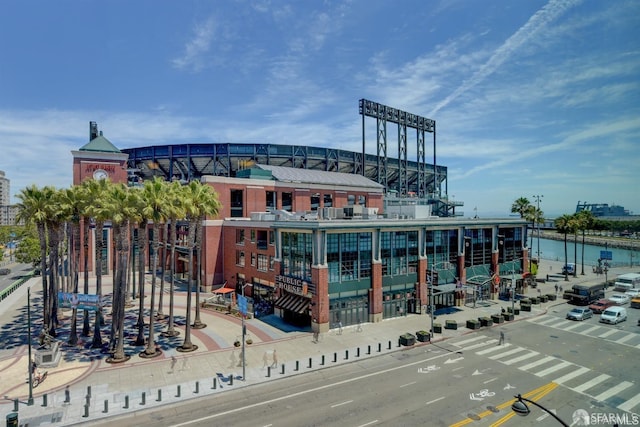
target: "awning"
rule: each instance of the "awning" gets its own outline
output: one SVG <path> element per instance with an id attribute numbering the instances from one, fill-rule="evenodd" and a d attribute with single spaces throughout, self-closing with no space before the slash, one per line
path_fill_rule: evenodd
<path id="1" fill-rule="evenodd" d="M 219 294 L 225 294 L 230 292 L 234 292 L 234 289 L 228 288 L 224 288 L 224 287 L 212 291 L 212 293 Z"/>
<path id="2" fill-rule="evenodd" d="M 303 314 L 308 313 L 308 308 L 310 304 L 310 300 L 305 297 L 293 294 L 286 294 L 278 298 L 275 302 L 275 307 L 285 310 L 292 311 L 296 313 Z"/>

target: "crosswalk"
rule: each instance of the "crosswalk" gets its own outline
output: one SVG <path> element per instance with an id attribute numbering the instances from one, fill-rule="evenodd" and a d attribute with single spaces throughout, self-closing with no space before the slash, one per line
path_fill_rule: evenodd
<path id="1" fill-rule="evenodd" d="M 474 334 L 468 338 L 452 343 L 466 352 L 472 351 L 476 354 L 509 366 L 513 366 L 520 370 L 555 383 L 608 405 L 627 412 L 640 412 L 640 383 L 621 380 L 612 376 L 594 371 L 589 368 L 549 355 L 545 355 L 533 350 L 510 343 L 498 345 L 498 340 L 490 336 L 482 334 Z M 622 336 L 611 334 L 606 335 L 611 341 L 636 347 L 635 341 L 640 339 L 640 335 L 626 331 L 626 335 Z M 603 330 L 597 330 L 592 327 L 584 324 L 584 328 L 571 328 L 574 332 L 578 329 L 589 332 L 590 336 L 599 337 L 604 334 L 605 327 L 598 327 Z M 558 325 L 557 318 L 551 319 L 537 319 L 536 323 L 544 324 L 548 322 L 550 326 L 555 327 L 554 322 Z"/>

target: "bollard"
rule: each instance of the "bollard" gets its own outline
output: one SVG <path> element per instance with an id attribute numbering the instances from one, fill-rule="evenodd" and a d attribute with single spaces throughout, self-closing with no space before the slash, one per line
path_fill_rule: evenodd
<path id="1" fill-rule="evenodd" d="M 233 374 L 229 374 L 229 385 L 232 386 L 233 384 Z"/>
<path id="2" fill-rule="evenodd" d="M 333 363 L 337 362 L 337 352 L 334 352 L 333 362 L 335 362 Z"/>
<path id="3" fill-rule="evenodd" d="M 371 353 L 371 345 L 368 345 L 367 350 L 367 355 L 370 355 Z"/>
<path id="4" fill-rule="evenodd" d="M 156 401 L 159 402 L 163 401 L 162 400 L 162 390 L 160 389 L 158 389 L 157 393 L 157 397 Z"/>
<path id="5" fill-rule="evenodd" d="M 360 348 L 358 347 L 356 351 L 356 357 L 360 357 Z"/>
<path id="6" fill-rule="evenodd" d="M 349 350 L 345 350 L 345 360 L 348 360 L 349 358 Z"/>
<path id="7" fill-rule="evenodd" d="M 128 409 L 129 407 L 129 396 L 127 395 L 126 397 L 125 395 L 125 399 L 123 409 Z"/>
<path id="8" fill-rule="evenodd" d="M 18 412 L 19 408 L 19 401 L 18 399 L 14 399 L 14 407 L 13 411 L 16 412 Z"/>
<path id="9" fill-rule="evenodd" d="M 281 366 L 281 374 L 284 375 L 285 373 L 285 366 L 284 362 Z"/>
<path id="10" fill-rule="evenodd" d="M 196 381 L 195 385 L 195 389 L 194 393 L 197 394 L 199 393 L 199 381 Z"/>
<path id="11" fill-rule="evenodd" d="M 389 340 L 388 343 L 388 349 L 390 350 L 392 347 L 391 340 Z"/>
<path id="12" fill-rule="evenodd" d="M 145 405 L 146 403 L 146 392 L 142 392 L 141 397 L 141 405 Z"/>
<path id="13" fill-rule="evenodd" d="M 47 406 L 48 397 L 47 397 L 48 395 L 47 394 L 43 394 L 43 401 L 42 406 L 45 407 Z"/>
<path id="14" fill-rule="evenodd" d="M 64 403 L 70 403 L 70 392 L 68 388 L 66 388 L 65 391 L 65 398 Z"/>
<path id="15" fill-rule="evenodd" d="M 83 413 L 82 417 L 87 418 L 89 415 L 89 407 L 88 405 L 84 405 L 84 415 Z"/>
<path id="16" fill-rule="evenodd" d="M 378 352 L 381 352 L 382 344 L 380 343 L 378 343 Z"/>
<path id="17" fill-rule="evenodd" d="M 299 361 L 296 360 L 295 371 L 299 371 Z"/>
<path id="18" fill-rule="evenodd" d="M 267 367 L 267 377 L 270 377 L 271 375 L 271 367 L 269 367 L 271 366 Z"/>
<path id="19" fill-rule="evenodd" d="M 85 398 L 86 402 L 85 403 L 86 406 L 90 406 L 91 395 L 90 397 L 90 395 L 86 395 Z"/>
<path id="20" fill-rule="evenodd" d="M 181 395 L 181 385 L 177 385 L 177 392 L 176 397 L 180 397 Z"/>
<path id="21" fill-rule="evenodd" d="M 212 389 L 216 389 L 217 387 L 217 378 L 214 377 L 213 380 L 212 385 Z"/>
<path id="22" fill-rule="evenodd" d="M 321 365 L 324 366 L 325 364 L 325 355 L 322 355 L 321 358 Z"/>
<path id="23" fill-rule="evenodd" d="M 91 386 L 87 386 L 87 396 L 91 397 Z"/>
<path id="24" fill-rule="evenodd" d="M 308 362 L 308 368 L 312 368 L 312 359 L 311 356 L 308 360 L 309 364 Z"/>
<path id="25" fill-rule="evenodd" d="M 108 413 L 108 399 L 105 399 L 104 402 L 104 408 L 103 413 Z"/>

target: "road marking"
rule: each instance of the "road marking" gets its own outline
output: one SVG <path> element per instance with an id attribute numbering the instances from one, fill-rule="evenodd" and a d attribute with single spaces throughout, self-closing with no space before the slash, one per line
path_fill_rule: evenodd
<path id="1" fill-rule="evenodd" d="M 544 316 L 539 320 L 533 319 L 529 320 L 530 322 L 535 323 L 542 325 L 546 325 L 547 323 L 551 324 L 552 323 L 557 322 L 558 318 L 550 316 Z"/>
<path id="2" fill-rule="evenodd" d="M 525 370 L 525 371 L 543 364 L 556 359 L 552 356 L 548 356 L 531 363 L 530 363 L 519 368 L 521 370 Z"/>
<path id="3" fill-rule="evenodd" d="M 535 392 L 537 393 L 527 393 L 531 396 L 522 395 L 530 400 L 535 401 L 539 400 L 555 389 L 558 385 L 552 382 L 552 383 L 542 387 Z M 493 427 L 499 427 L 517 414 L 511 410 L 510 412 L 497 421 L 490 426 Z M 515 402 L 515 399 L 509 402 L 511 403 Z"/>
<path id="4" fill-rule="evenodd" d="M 582 333 L 580 334 L 587 335 L 592 332 L 601 328 L 602 327 L 595 325 L 597 326 L 593 326 L 581 332 Z"/>
<path id="5" fill-rule="evenodd" d="M 357 427 L 363 427 L 374 424 L 378 422 L 378 420 L 374 420 L 367 423 L 363 424 Z"/>
<path id="6" fill-rule="evenodd" d="M 503 349 L 511 346 L 511 344 L 507 343 L 505 344 L 500 346 L 496 346 L 486 349 L 476 352 L 477 355 L 484 355 L 493 352 L 499 351 Z"/>
<path id="7" fill-rule="evenodd" d="M 498 379 L 499 378 L 494 378 L 487 380 L 482 383 L 485 384 L 486 384 L 494 381 Z"/>
<path id="8" fill-rule="evenodd" d="M 533 374 L 537 375 L 536 376 L 542 377 L 547 375 L 551 373 L 564 368 L 570 365 L 573 365 L 569 362 L 563 361 L 553 366 Z"/>
<path id="9" fill-rule="evenodd" d="M 533 351 L 518 357 L 501 362 L 507 365 L 511 365 L 538 355 L 540 353 Z"/>
<path id="10" fill-rule="evenodd" d="M 579 327 L 583 325 L 582 324 L 577 322 L 574 324 L 564 328 L 559 328 L 565 331 L 569 331 L 571 330 Z"/>
<path id="11" fill-rule="evenodd" d="M 412 382 L 399 386 L 399 388 L 404 388 L 404 387 L 416 384 L 415 380 L 414 382 Z"/>
<path id="12" fill-rule="evenodd" d="M 616 329 L 609 329 L 608 331 L 598 336 L 600 338 L 604 338 L 614 334 L 619 331 Z"/>
<path id="13" fill-rule="evenodd" d="M 498 341 L 497 339 L 493 339 L 491 340 L 485 341 L 485 342 L 472 345 L 461 348 L 464 350 L 467 351 L 477 348 L 478 348 L 497 343 Z"/>
<path id="14" fill-rule="evenodd" d="M 628 334 L 622 338 L 619 339 L 614 341 L 614 342 L 619 343 L 623 343 L 630 340 L 635 337 L 635 334 Z"/>
<path id="15" fill-rule="evenodd" d="M 458 347 L 463 347 L 463 345 L 472 342 L 477 341 L 481 339 L 485 339 L 488 338 L 484 335 L 478 335 L 472 338 L 460 341 L 453 343 L 452 344 Z"/>
<path id="16" fill-rule="evenodd" d="M 620 409 L 629 412 L 637 405 L 640 403 L 640 393 L 638 393 L 638 394 L 617 407 Z"/>
<path id="17" fill-rule="evenodd" d="M 559 378 L 555 379 L 554 380 L 555 383 L 561 384 L 585 373 L 589 371 L 590 371 L 590 369 L 585 367 L 581 367 L 581 368 L 567 374 Z"/>
<path id="18" fill-rule="evenodd" d="M 609 398 L 615 395 L 619 392 L 624 390 L 629 387 L 630 387 L 634 384 L 633 383 L 625 381 L 622 382 L 616 386 L 604 392 L 597 396 L 595 396 L 595 399 L 599 401 L 605 401 Z"/>
<path id="19" fill-rule="evenodd" d="M 606 374 L 602 374 L 597 377 L 596 377 L 589 381 L 579 386 L 573 388 L 574 391 L 581 393 L 590 388 L 610 378 L 610 376 Z"/>
<path id="20" fill-rule="evenodd" d="M 518 347 L 513 349 L 496 355 L 490 356 L 487 358 L 494 360 L 502 358 L 517 353 L 519 353 L 526 350 L 520 347 Z"/>
<path id="21" fill-rule="evenodd" d="M 447 396 L 444 396 L 440 397 L 436 399 L 426 402 L 426 405 L 429 405 L 436 402 L 441 400 L 445 398 Z"/>
<path id="22" fill-rule="evenodd" d="M 347 400 L 349 401 L 342 402 L 337 404 L 331 405 L 331 408 L 339 407 L 340 406 L 351 403 L 354 401 L 352 400 Z"/>

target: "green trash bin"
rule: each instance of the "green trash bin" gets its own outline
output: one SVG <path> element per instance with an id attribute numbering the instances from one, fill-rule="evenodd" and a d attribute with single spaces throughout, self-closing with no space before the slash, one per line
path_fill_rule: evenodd
<path id="1" fill-rule="evenodd" d="M 18 414 L 16 413 L 11 413 L 6 415 L 6 427 L 18 427 L 19 423 L 18 418 Z"/>

